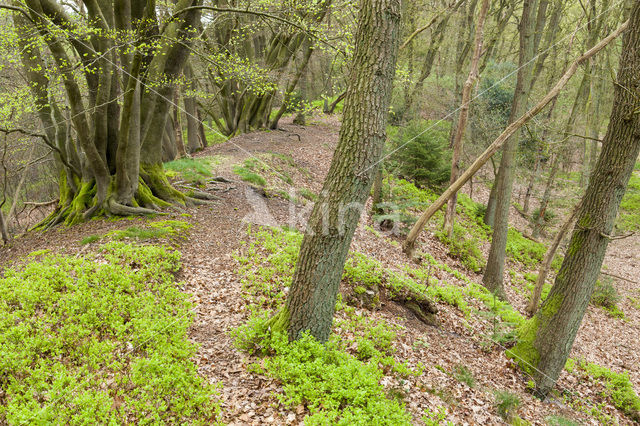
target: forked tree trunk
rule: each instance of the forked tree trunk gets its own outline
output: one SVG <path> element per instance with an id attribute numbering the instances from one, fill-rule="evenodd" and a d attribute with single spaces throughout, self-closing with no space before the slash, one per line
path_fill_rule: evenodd
<path id="1" fill-rule="evenodd" d="M 353 63 L 350 74 L 339 141 L 319 200 L 314 206 L 300 250 L 295 272 L 285 307 L 271 322 L 274 328 L 288 331 L 289 339 L 298 339 L 306 330 L 319 341 L 326 341 L 330 334 L 338 289 L 344 265 L 351 241 L 378 167 L 385 139 L 385 128 L 396 61 L 400 7 L 400 0 L 362 0 Z"/>
<path id="2" fill-rule="evenodd" d="M 640 85 L 640 2 L 634 2 L 628 28 L 623 39 L 619 70 L 614 91 L 614 102 L 601 154 L 592 175 L 577 216 L 577 221 L 562 265 L 550 292 L 538 313 L 521 328 L 518 343 L 511 353 L 524 369 L 533 375 L 536 385 L 536 395 L 544 398 L 554 386 L 560 373 L 564 367 L 593 291 L 614 226 L 620 202 L 625 192 L 640 150 L 640 117 L 638 107 L 637 89 Z"/>

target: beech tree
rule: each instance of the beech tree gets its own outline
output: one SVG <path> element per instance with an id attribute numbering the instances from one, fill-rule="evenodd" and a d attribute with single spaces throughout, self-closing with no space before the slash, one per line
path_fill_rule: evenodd
<path id="1" fill-rule="evenodd" d="M 329 337 L 339 284 L 351 241 L 374 180 L 385 139 L 385 130 L 398 48 L 398 30 L 400 19 L 400 0 L 362 0 L 355 49 L 348 85 L 339 140 L 322 192 L 312 211 L 302 243 L 292 283 L 285 307 L 272 321 L 273 327 L 288 331 L 289 339 L 296 340 L 306 331 L 319 340 L 324 342 Z"/>
<path id="2" fill-rule="evenodd" d="M 537 314 L 522 327 L 519 333 L 519 341 L 511 355 L 535 378 L 537 395 L 544 398 L 554 386 L 566 362 L 595 286 L 609 242 L 616 237 L 612 234 L 619 206 L 640 151 L 640 116 L 638 112 L 640 105 L 638 89 L 640 85 L 640 2 L 634 2 L 627 29 L 624 35 L 620 63 L 615 86 L 613 106 L 607 131 L 603 141 L 601 154 L 594 169 L 577 215 L 576 223 L 562 265 L 551 290 Z"/>
<path id="3" fill-rule="evenodd" d="M 178 0 L 170 10 L 165 10 L 153 1 L 85 1 L 72 13 L 62 3 L 51 0 L 27 0 L 12 8 L 15 31 L 23 67 L 43 130 L 38 136 L 54 150 L 59 170 L 59 202 L 57 208 L 41 226 L 52 226 L 63 221 L 71 224 L 101 212 L 109 214 L 149 214 L 163 207 L 195 203 L 206 194 L 184 194 L 171 187 L 164 173 L 162 162 L 162 144 L 174 90 L 174 82 L 178 79 L 189 56 L 194 29 L 200 19 L 199 0 Z"/>

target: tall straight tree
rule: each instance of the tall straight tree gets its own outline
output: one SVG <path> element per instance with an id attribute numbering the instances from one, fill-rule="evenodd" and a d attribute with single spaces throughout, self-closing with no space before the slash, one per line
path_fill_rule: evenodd
<path id="1" fill-rule="evenodd" d="M 504 147 L 500 165 L 500 170 L 494 183 L 496 194 L 495 214 L 493 226 L 492 242 L 487 262 L 487 266 L 483 279 L 483 285 L 496 294 L 502 296 L 504 295 L 503 281 L 504 263 L 508 226 L 508 221 L 514 175 L 513 170 L 518 143 L 518 134 L 514 134 L 506 143 Z M 532 71 L 534 66 L 535 44 L 535 20 L 538 4 L 538 0 L 525 0 L 519 29 L 520 37 L 519 66 L 516 85 L 509 122 L 513 122 L 527 110 L 527 101 L 531 87 Z"/>
<path id="2" fill-rule="evenodd" d="M 535 377 L 537 395 L 544 398 L 555 384 L 565 364 L 594 289 L 609 241 L 611 240 L 618 209 L 640 151 L 640 101 L 638 95 L 640 84 L 640 2 L 635 1 L 633 6 L 627 30 L 624 36 L 619 68 L 615 86 L 613 106 L 607 131 L 603 142 L 602 151 L 594 169 L 577 215 L 577 219 L 565 257 L 552 289 L 537 314 L 521 328 L 517 345 L 512 351 L 513 356 Z"/>
<path id="3" fill-rule="evenodd" d="M 290 291 L 285 307 L 273 321 L 274 327 L 287 330 L 290 339 L 295 340 L 306 330 L 320 341 L 326 341 L 330 333 L 339 284 L 351 241 L 378 167 L 385 139 L 385 130 L 398 48 L 398 30 L 400 19 L 400 0 L 362 0 L 354 57 L 349 77 L 339 141 L 320 197 L 313 209 L 301 247 Z"/>

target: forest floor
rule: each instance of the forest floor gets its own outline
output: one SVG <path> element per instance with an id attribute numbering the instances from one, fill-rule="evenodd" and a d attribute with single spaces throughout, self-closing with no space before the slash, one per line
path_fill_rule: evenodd
<path id="1" fill-rule="evenodd" d="M 222 421 L 229 424 L 299 424 L 309 412 L 305 405 L 285 406 L 276 397 L 284 392 L 277 379 L 250 371 L 247 367 L 261 360 L 237 349 L 229 333 L 247 321 L 249 314 L 243 295 L 242 277 L 234 254 L 243 252 L 249 225 L 303 227 L 312 204 L 298 195 L 306 190 L 317 194 L 320 190 L 338 140 L 339 121 L 334 118 L 321 118 L 299 127 L 285 120 L 281 130 L 246 134 L 199 152 L 195 157 L 210 159 L 215 175 L 226 178 L 228 182 L 205 182 L 206 189 L 220 197 L 214 204 L 190 209 L 188 218 L 173 215 L 192 224 L 187 240 L 179 242 L 183 265 L 178 277 L 197 305 L 191 338 L 200 345 L 195 361 L 201 374 L 221 386 Z M 438 304 L 438 326 L 427 326 L 400 305 L 388 301 L 377 311 L 357 309 L 359 315 L 398 326 L 394 357 L 413 366 L 421 363 L 426 366 L 423 374 L 403 380 L 390 376 L 381 380 L 384 387 L 404 390 L 403 401 L 416 424 L 423 424 L 422 414 L 445 406 L 447 420 L 455 424 L 499 424 L 504 422 L 497 412 L 495 390 L 509 390 L 521 399 L 516 415 L 534 424 L 566 424 L 552 420 L 566 418 L 585 424 L 613 423 L 633 424 L 632 420 L 614 407 L 603 382 L 576 371 L 563 373 L 558 383 L 560 394 L 541 403 L 527 391 L 528 379 L 506 355 L 504 346 L 486 344 L 495 333 L 496 321 L 488 316 L 465 317 L 457 308 L 444 303 Z M 640 275 L 640 235 L 611 242 L 603 270 L 626 279 L 613 279 L 621 298 L 618 306 L 625 318 L 613 317 L 599 307 L 589 306 L 571 354 L 573 359 L 596 363 L 617 373 L 628 372 L 635 392 L 640 394 L 640 288 L 636 281 Z M 30 252 L 49 248 L 59 253 L 76 254 L 92 249 L 93 244 L 80 244 L 84 237 L 130 226 L 130 221 L 97 220 L 71 227 L 24 234 L 11 245 L 0 248 L 0 266 L 22 262 Z M 398 245 L 399 237 L 382 235 L 372 229 L 373 219 L 367 212 L 362 218 L 352 244 L 352 249 L 375 259 L 392 271 L 414 263 L 403 255 Z M 434 224 L 420 239 L 421 250 L 480 284 L 482 276 L 466 269 L 432 233 L 438 225 Z M 505 276 L 508 299 L 514 308 L 523 313 L 528 294 L 521 278 L 526 269 L 509 259 L 506 269 L 515 271 Z M 239 178 L 237 169 L 255 157 L 261 160 L 252 166 L 266 176 L 266 189 L 257 188 Z M 437 269 L 435 277 L 450 284 L 464 285 L 459 276 Z M 464 383 L 456 372 L 463 366 L 475 380 L 474 387 Z M 514 209 L 513 220 L 516 228 L 525 231 L 526 222 Z M 473 199 L 483 202 L 487 191 L 476 186 Z"/>

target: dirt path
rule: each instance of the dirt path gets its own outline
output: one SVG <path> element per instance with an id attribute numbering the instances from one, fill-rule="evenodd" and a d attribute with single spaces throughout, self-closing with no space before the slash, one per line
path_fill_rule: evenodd
<path id="1" fill-rule="evenodd" d="M 190 210 L 192 227 L 188 241 L 181 244 L 183 267 L 178 277 L 198 304 L 191 336 L 200 346 L 195 360 L 202 375 L 221 385 L 224 421 L 230 424 L 299 424 L 306 414 L 303 406 L 287 409 L 279 405 L 274 395 L 282 390 L 274 380 L 247 371 L 248 364 L 258 361 L 235 349 L 229 333 L 247 319 L 248 313 L 241 297 L 242 289 L 233 254 L 245 236 L 248 223 L 289 225 L 292 211 L 297 217 L 295 225 L 301 228 L 303 221 L 296 215 L 308 213 L 310 205 L 294 205 L 281 197 L 265 197 L 264 193 L 237 179 L 232 167 L 257 153 L 277 153 L 290 155 L 303 173 L 293 173 L 290 189 L 306 188 L 319 193 L 337 141 L 338 121 L 329 119 L 304 127 L 285 122 L 283 130 L 243 135 L 223 144 L 208 148 L 197 156 L 222 156 L 225 160 L 216 166 L 216 174 L 232 181 L 216 185 L 219 202 Z M 427 367 L 424 374 L 401 385 L 389 378 L 385 386 L 405 386 L 408 390 L 405 402 L 417 423 L 426 408 L 449 406 L 449 419 L 456 424 L 493 424 L 501 422 L 493 407 L 493 389 L 511 389 L 523 399 L 520 416 L 537 424 L 543 424 L 545 416 L 552 412 L 559 412 L 592 424 L 597 423 L 558 402 L 542 403 L 529 395 L 525 388 L 526 380 L 505 356 L 503 350 L 482 351 L 477 329 L 469 328 L 458 309 L 444 305 L 440 307 L 440 328 L 428 327 L 397 306 L 392 305 L 378 312 L 365 314 L 400 326 L 397 357 L 415 366 L 419 361 Z M 640 306 L 629 297 L 640 299 L 638 285 L 618 280 L 616 285 L 624 297 L 620 305 L 626 316 L 626 321 L 609 318 L 601 309 L 590 307 L 577 339 L 573 355 L 608 366 L 615 371 L 629 370 L 635 388 L 639 392 L 638 337 L 640 333 Z M 59 253 L 76 253 L 89 249 L 79 243 L 84 236 L 132 226 L 129 220 L 112 221 L 98 220 L 68 228 L 62 228 L 44 233 L 31 233 L 0 249 L 0 266 L 20 261 L 31 251 L 48 248 Z M 392 240 L 378 238 L 364 227 L 371 221 L 365 214 L 355 236 L 352 248 L 376 258 L 388 267 L 398 268 L 407 261 Z M 640 275 L 640 236 L 613 242 L 605 260 L 609 270 L 632 280 Z M 450 374 L 459 364 L 469 367 L 479 383 L 475 388 L 464 387 Z M 442 244 L 426 235 L 422 244 L 439 260 L 455 267 L 459 266 L 456 261 L 448 258 Z M 573 388 L 571 376 L 563 375 L 559 384 L 561 388 Z M 454 284 L 457 278 L 444 274 L 438 278 Z M 490 321 L 486 321 L 481 331 L 491 329 Z M 594 405 L 598 395 L 589 395 Z M 469 275 L 478 283 L 481 276 Z M 428 342 L 418 347 L 415 342 Z M 525 297 L 514 292 L 513 297 Z M 514 306 L 523 304 L 516 300 Z"/>

